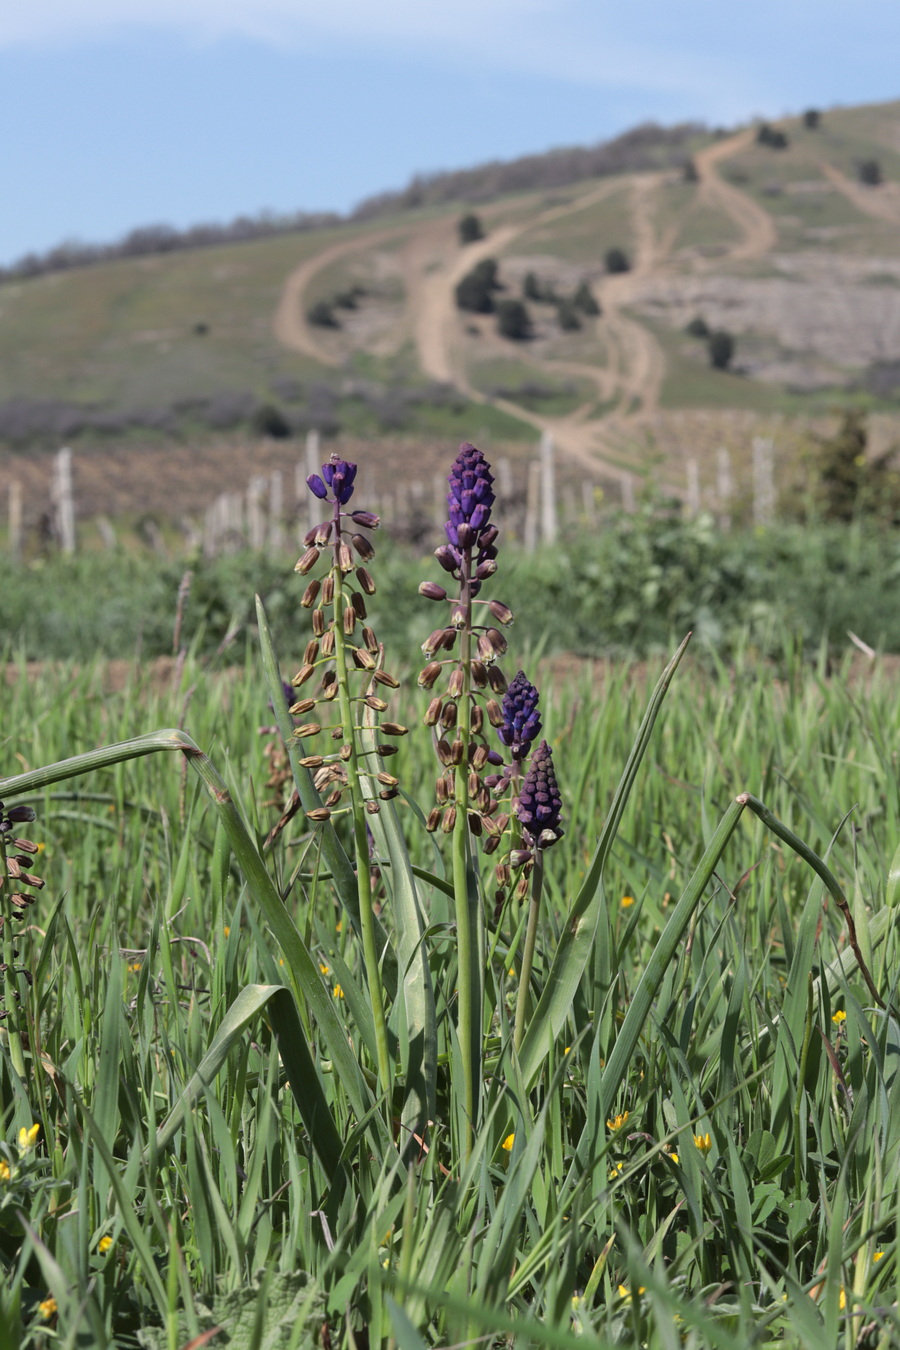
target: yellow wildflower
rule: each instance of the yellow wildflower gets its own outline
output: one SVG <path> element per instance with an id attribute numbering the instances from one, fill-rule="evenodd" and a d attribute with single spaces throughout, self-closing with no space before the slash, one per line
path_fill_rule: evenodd
<path id="1" fill-rule="evenodd" d="M 612 1165 L 608 1171 L 608 1181 L 615 1181 L 624 1169 L 624 1163 L 620 1162 Z"/>
<path id="2" fill-rule="evenodd" d="M 884 1252 L 881 1250 L 874 1252 L 872 1258 L 873 1262 L 877 1262 L 881 1260 L 884 1256 Z"/>
<path id="3" fill-rule="evenodd" d="M 56 1299 L 50 1296 L 38 1305 L 38 1309 L 42 1318 L 48 1320 L 55 1316 L 58 1310 Z"/>
<path id="4" fill-rule="evenodd" d="M 223 930 L 224 932 L 224 937 L 228 938 L 231 930 L 229 925 L 225 925 Z"/>
<path id="5" fill-rule="evenodd" d="M 41 1127 L 39 1123 L 35 1123 L 29 1128 L 22 1127 L 19 1132 L 18 1142 L 18 1146 L 20 1154 L 25 1154 L 35 1145 Z"/>
<path id="6" fill-rule="evenodd" d="M 566 1046 L 563 1051 L 564 1055 L 568 1055 L 570 1052 L 571 1047 L 567 1046 Z"/>
<path id="7" fill-rule="evenodd" d="M 841 1286 L 839 1297 L 839 1308 L 842 1312 L 846 1308 L 847 1298 L 845 1289 Z"/>
<path id="8" fill-rule="evenodd" d="M 612 1119 L 608 1119 L 606 1123 L 609 1130 L 615 1132 L 623 1128 L 629 1118 L 630 1113 L 626 1110 L 624 1113 L 617 1115 Z"/>
<path id="9" fill-rule="evenodd" d="M 335 984 L 333 991 L 333 997 L 342 999 L 345 997 L 344 992 L 342 988 L 339 984 Z"/>
<path id="10" fill-rule="evenodd" d="M 846 1011 L 840 1010 L 834 1013 L 831 1020 L 835 1025 L 839 1026 L 846 1021 Z"/>
<path id="11" fill-rule="evenodd" d="M 679 1162 L 679 1156 L 677 1152 L 672 1150 L 668 1150 L 667 1155 L 673 1163 L 678 1164 Z"/>
<path id="12" fill-rule="evenodd" d="M 620 1284 L 618 1287 L 618 1292 L 621 1298 L 623 1299 L 632 1297 L 631 1291 L 624 1285 Z M 645 1287 L 641 1286 L 636 1291 L 638 1296 L 645 1294 Z"/>
<path id="13" fill-rule="evenodd" d="M 511 1133 L 502 1141 L 501 1148 L 509 1153 L 512 1149 L 515 1141 L 515 1133 Z"/>
<path id="14" fill-rule="evenodd" d="M 135 973 L 140 972 L 142 966 L 141 962 L 137 961 L 136 962 L 130 963 L 127 968 L 129 972 Z"/>
<path id="15" fill-rule="evenodd" d="M 113 1239 L 107 1235 L 100 1239 L 98 1246 L 98 1252 L 101 1254 L 105 1254 L 113 1245 Z"/>
<path id="16" fill-rule="evenodd" d="M 8 1163 L 4 1160 L 0 1160 L 0 1181 L 4 1182 L 9 1181 L 11 1174 Z"/>
<path id="17" fill-rule="evenodd" d="M 331 973 L 330 968 L 326 963 L 320 962 L 319 965 L 319 969 L 323 976 L 327 976 Z"/>
<path id="18" fill-rule="evenodd" d="M 704 1156 L 710 1152 L 712 1145 L 711 1135 L 709 1132 L 693 1136 L 695 1146 Z"/>
<path id="19" fill-rule="evenodd" d="M 336 933 L 340 934 L 342 931 L 342 920 L 338 920 L 335 926 Z"/>
<path id="20" fill-rule="evenodd" d="M 633 906 L 635 902 L 634 897 L 626 895 L 621 898 L 621 906 L 623 909 Z"/>

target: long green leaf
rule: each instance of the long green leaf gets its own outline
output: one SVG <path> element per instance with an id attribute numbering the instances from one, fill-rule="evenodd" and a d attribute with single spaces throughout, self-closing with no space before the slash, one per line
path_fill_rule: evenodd
<path id="1" fill-rule="evenodd" d="M 520 1054 L 522 1076 L 529 1087 L 533 1085 L 543 1062 L 563 1028 L 595 941 L 603 900 L 602 880 L 604 867 L 639 767 L 647 748 L 658 715 L 669 686 L 690 640 L 690 633 L 683 641 L 662 674 L 652 696 L 624 770 L 587 874 L 565 922 L 545 985 L 523 1041 Z"/>
<path id="2" fill-rule="evenodd" d="M 161 1150 L 165 1148 L 183 1123 L 186 1114 L 208 1090 L 232 1049 L 241 1039 L 246 1028 L 263 1010 L 267 1012 L 298 1108 L 311 1141 L 330 1179 L 334 1180 L 341 1169 L 342 1144 L 305 1038 L 291 991 L 284 986 L 252 985 L 241 990 L 222 1020 L 204 1057 L 183 1091 L 176 1105 L 156 1132 L 156 1147 Z"/>

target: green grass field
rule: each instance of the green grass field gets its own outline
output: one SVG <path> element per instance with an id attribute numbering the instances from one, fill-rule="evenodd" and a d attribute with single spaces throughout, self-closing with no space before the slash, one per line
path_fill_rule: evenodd
<path id="1" fill-rule="evenodd" d="M 126 572 L 117 603 L 146 617 L 141 654 L 117 635 L 130 672 L 95 659 L 7 667 L 0 816 L 4 1022 L 0 1034 L 0 1322 L 6 1344 L 177 1347 L 216 1341 L 249 1346 L 450 1346 L 480 1338 L 526 1346 L 856 1346 L 861 1329 L 886 1349 L 898 1339 L 897 877 L 900 818 L 894 747 L 899 730 L 895 661 L 851 662 L 839 634 L 848 617 L 866 640 L 899 648 L 882 596 L 899 565 L 892 537 L 859 527 L 721 537 L 712 526 L 649 513 L 608 524 L 597 552 L 582 539 L 525 559 L 500 546 L 498 577 L 483 577 L 484 625 L 461 591 L 460 618 L 419 646 L 443 611 L 438 563 L 386 549 L 367 562 L 305 558 L 303 575 L 241 556 L 197 576 L 180 631 L 181 656 L 164 667 L 145 661 L 155 639 L 147 569 L 107 558 L 39 571 L 47 613 L 99 650 L 105 618 L 75 597 L 104 591 L 99 563 Z M 491 726 L 514 715 L 495 670 L 497 653 L 508 678 L 521 666 L 540 691 L 540 730 L 553 756 L 565 834 L 549 843 L 510 800 L 510 784 L 492 790 L 465 744 L 509 756 Z M 540 659 L 556 643 L 574 650 L 644 644 L 643 666 Z M 255 587 L 264 597 L 256 643 L 213 649 Z M 171 623 L 174 573 L 156 576 L 158 641 Z M 449 631 L 462 649 L 416 678 Z M 696 647 L 663 656 L 691 625 Z M 280 681 L 294 675 L 292 719 Z"/>

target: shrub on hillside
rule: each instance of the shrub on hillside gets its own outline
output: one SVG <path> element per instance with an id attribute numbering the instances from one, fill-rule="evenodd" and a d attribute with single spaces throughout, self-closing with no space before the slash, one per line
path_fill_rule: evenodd
<path id="1" fill-rule="evenodd" d="M 523 298 L 535 302 L 539 302 L 543 299 L 544 293 L 540 280 L 535 272 L 530 271 L 526 273 L 523 282 Z"/>
<path id="2" fill-rule="evenodd" d="M 701 339 L 707 339 L 710 335 L 710 330 L 707 323 L 702 316 L 695 316 L 685 327 L 685 332 L 690 336 Z"/>
<path id="3" fill-rule="evenodd" d="M 322 300 L 315 303 L 307 312 L 307 320 L 312 325 L 325 328 L 339 328 L 340 325 L 330 302 Z"/>
<path id="4" fill-rule="evenodd" d="M 458 221 L 458 231 L 460 244 L 464 245 L 481 240 L 485 237 L 483 228 L 479 217 L 473 213 L 467 213 Z"/>
<path id="5" fill-rule="evenodd" d="M 260 404 L 254 411 L 251 420 L 251 428 L 258 435 L 272 439 L 284 439 L 290 437 L 292 433 L 292 428 L 291 424 L 282 412 L 275 404 L 269 403 Z"/>
<path id="6" fill-rule="evenodd" d="M 858 166 L 858 177 L 860 182 L 867 186 L 879 186 L 883 181 L 883 176 L 879 160 L 874 159 L 869 159 L 861 162 Z"/>
<path id="7" fill-rule="evenodd" d="M 685 182 L 692 183 L 697 183 L 699 180 L 699 174 L 696 163 L 693 157 L 689 157 L 685 162 L 683 169 L 683 178 Z"/>
<path id="8" fill-rule="evenodd" d="M 494 309 L 493 292 L 501 288 L 497 278 L 497 262 L 492 259 L 484 259 L 475 268 L 461 279 L 455 290 L 456 305 L 461 310 L 476 313 L 491 313 Z"/>
<path id="9" fill-rule="evenodd" d="M 531 336 L 531 323 L 527 308 L 521 301 L 512 299 L 505 299 L 497 307 L 497 324 L 498 332 L 504 337 L 515 340 L 524 340 Z"/>
<path id="10" fill-rule="evenodd" d="M 605 264 L 607 272 L 611 274 L 621 274 L 629 271 L 631 266 L 630 260 L 624 250 L 619 247 L 612 247 L 606 251 L 605 258 Z"/>
<path id="11" fill-rule="evenodd" d="M 788 138 L 785 132 L 779 128 L 772 127 L 769 123 L 762 123 L 758 129 L 756 139 L 758 144 L 777 150 L 787 149 L 789 143 Z"/>
<path id="12" fill-rule="evenodd" d="M 819 128 L 821 121 L 821 112 L 813 107 L 805 111 L 803 115 L 803 126 L 811 131 Z"/>
<path id="13" fill-rule="evenodd" d="M 727 368 L 731 362 L 735 351 L 735 341 L 733 335 L 725 330 L 717 330 L 709 334 L 708 347 L 710 362 L 713 368 L 723 370 Z"/>
<path id="14" fill-rule="evenodd" d="M 601 314 L 601 308 L 589 285 L 586 281 L 582 281 L 573 294 L 571 302 L 574 307 L 586 316 L 597 316 Z"/>
<path id="15" fill-rule="evenodd" d="M 583 325 L 577 308 L 571 298 L 565 298 L 558 303 L 557 310 L 557 319 L 561 330 L 567 332 L 580 330 Z"/>

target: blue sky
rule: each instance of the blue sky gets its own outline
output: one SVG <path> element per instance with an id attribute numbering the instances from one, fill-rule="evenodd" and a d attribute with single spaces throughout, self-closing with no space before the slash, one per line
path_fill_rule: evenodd
<path id="1" fill-rule="evenodd" d="M 672 0 L 30 0 L 0 7 L 0 202 L 0 264 L 67 239 L 108 242 L 137 225 L 162 222 L 180 226 L 262 210 L 346 210 L 366 195 L 405 184 L 414 172 L 460 167 L 561 145 L 593 143 L 648 118 L 666 123 L 695 118 L 727 126 L 751 117 L 900 97 L 900 7 L 892 0 Z"/>

